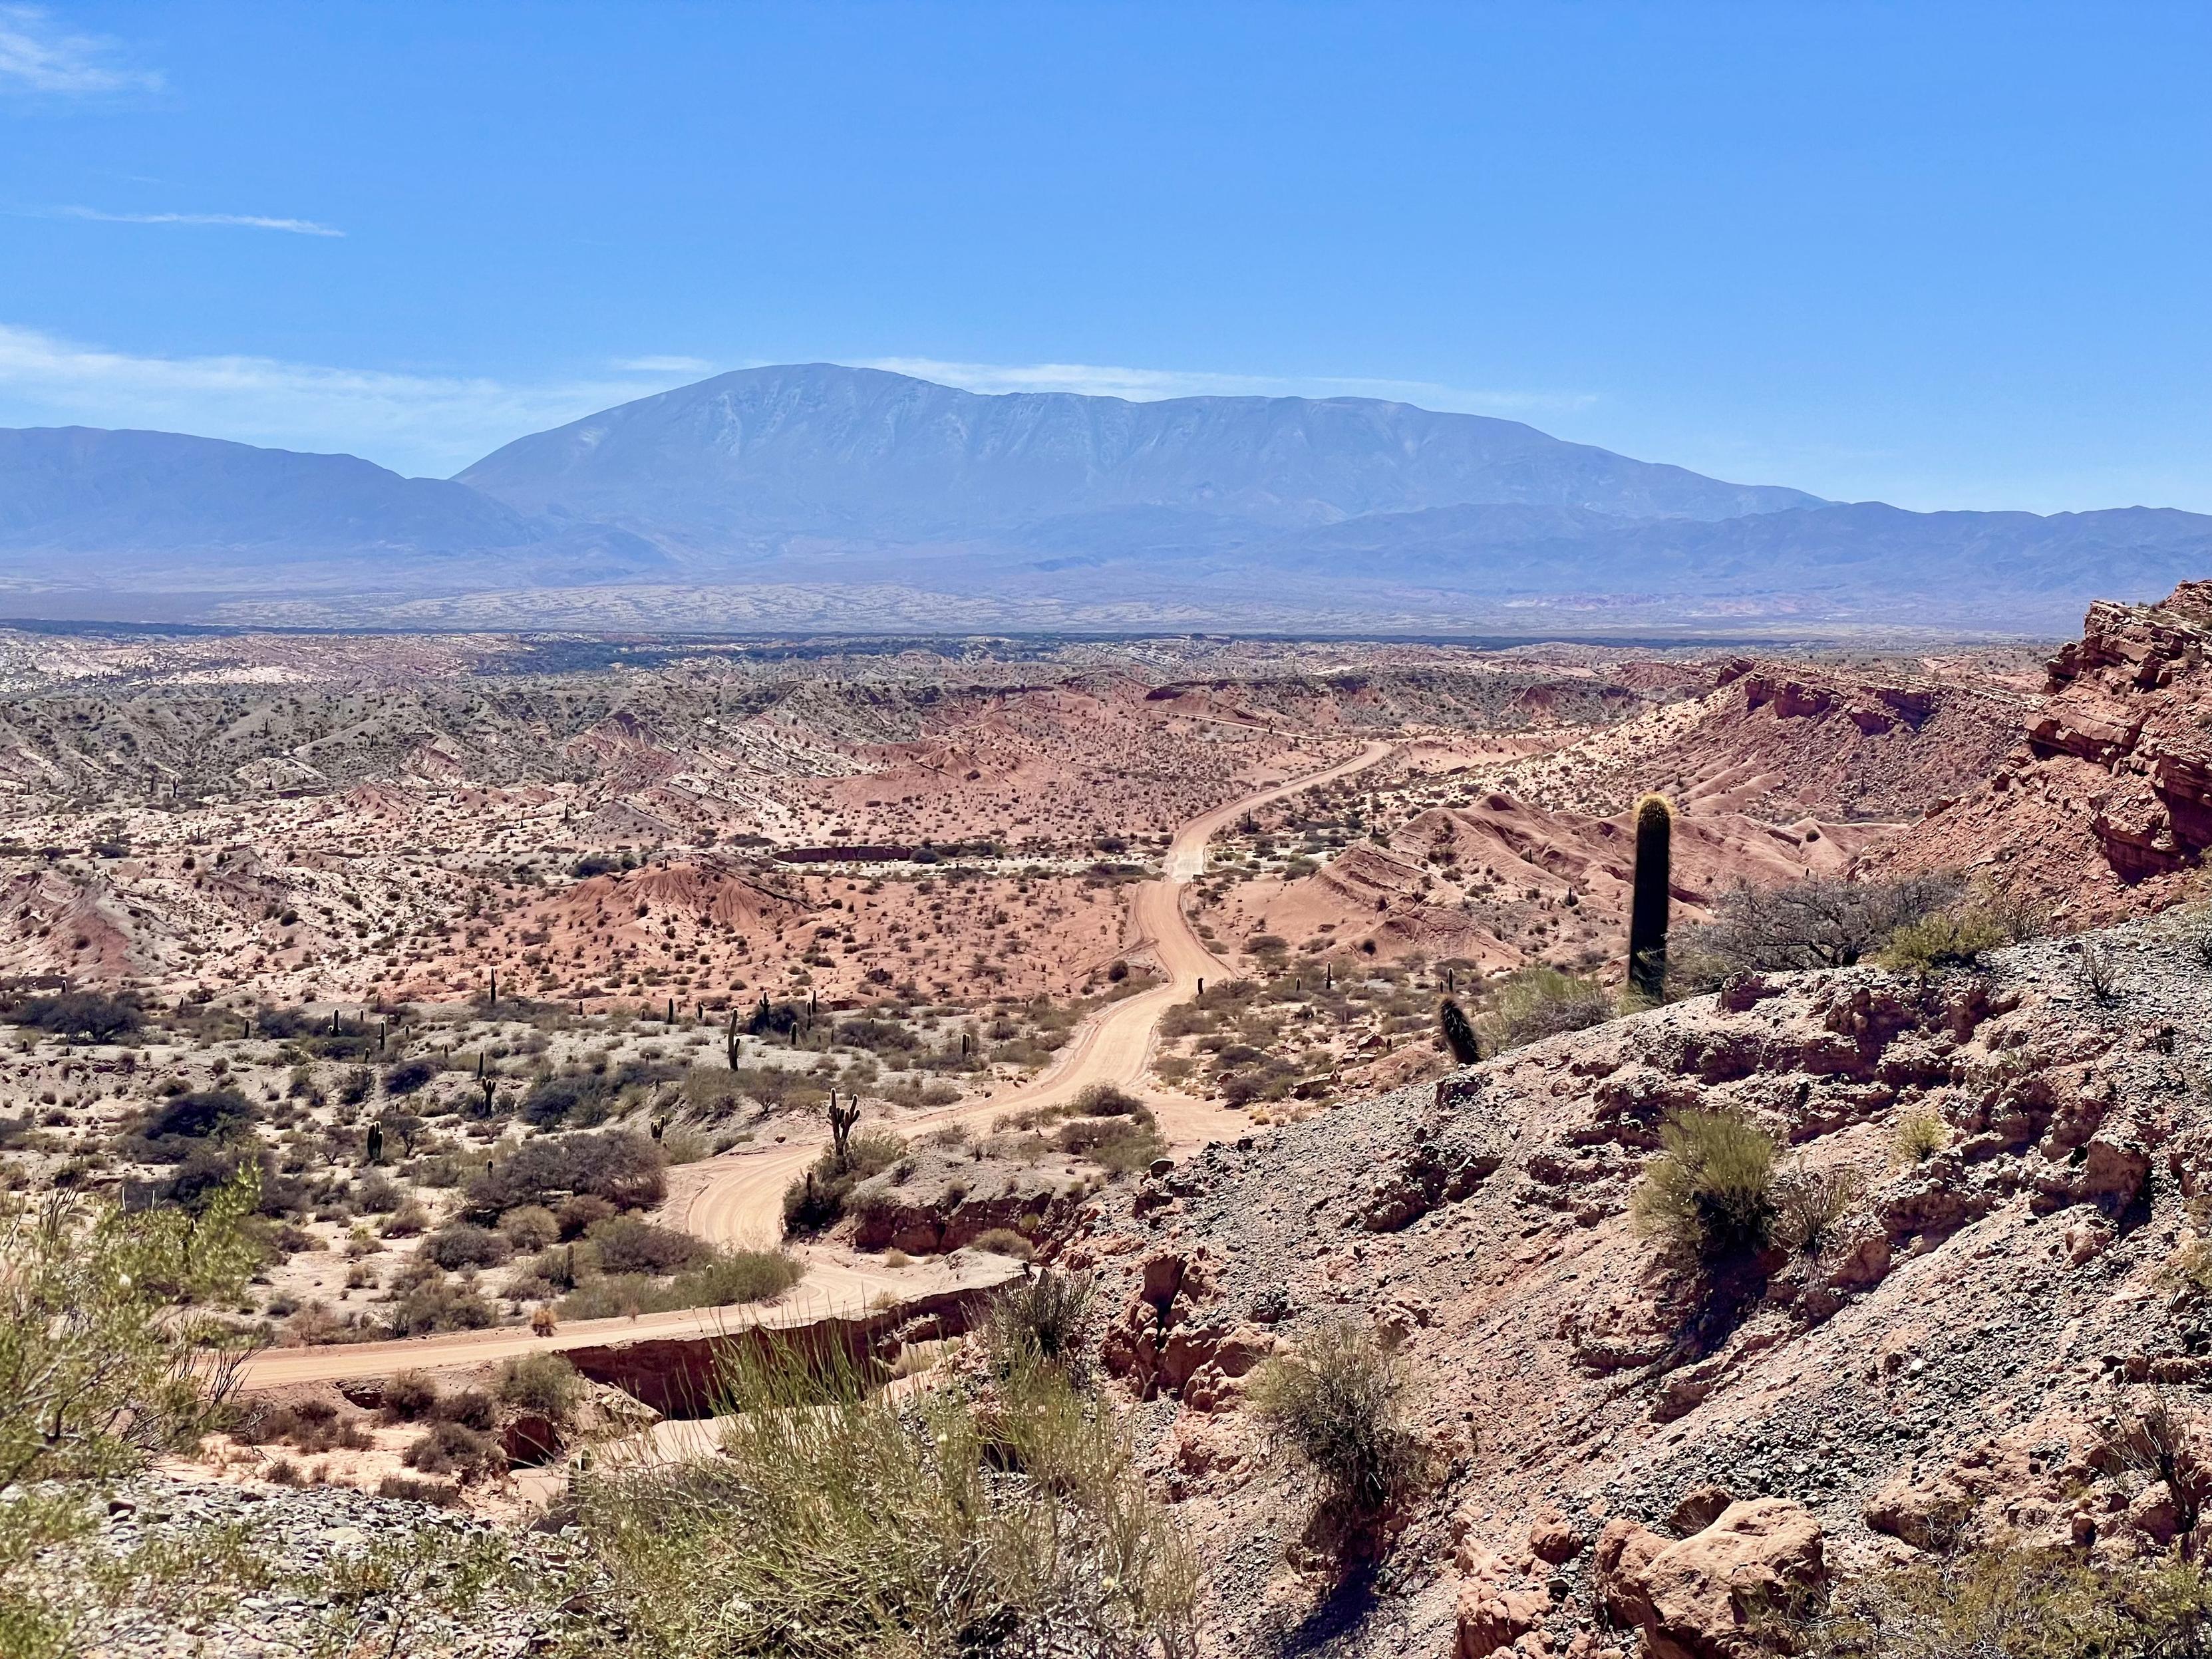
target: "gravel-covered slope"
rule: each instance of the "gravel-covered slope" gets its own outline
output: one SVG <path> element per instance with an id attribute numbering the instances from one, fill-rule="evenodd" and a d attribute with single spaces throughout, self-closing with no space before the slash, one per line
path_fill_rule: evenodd
<path id="1" fill-rule="evenodd" d="M 1151 1455 L 1213 1566 L 1214 1641 L 1221 1651 L 1451 1652 L 1462 1590 L 1520 1582 L 1546 1600 L 1554 1642 L 1613 1644 L 1583 1581 L 1591 1543 L 1607 1516 L 1662 1524 L 1685 1495 L 1708 1485 L 1800 1501 L 1817 1517 L 1838 1571 L 1902 1553 L 1939 1507 L 1967 1513 L 1962 1524 L 2128 1547 L 2130 1491 L 2091 1465 L 2092 1423 L 2114 1406 L 2125 1376 L 2193 1380 L 2208 1335 L 2194 1304 L 2158 1277 L 2186 1228 L 2186 1195 L 2212 1184 L 2212 1106 L 2202 1094 L 2212 980 L 2184 925 L 2170 919 L 2092 937 L 2118 975 L 2108 998 L 2090 990 L 2078 941 L 2041 941 L 1927 981 L 1872 969 L 1780 977 L 1530 1047 L 1461 1073 L 1204 1153 L 1102 1204 L 1065 1259 L 1098 1267 L 1110 1316 L 1104 1356 L 1144 1405 Z M 1424 1425 L 1451 1469 L 1409 1520 L 1378 1576 L 1339 1589 L 1297 1548 L 1305 1507 L 1289 1472 L 1267 1456 L 1234 1373 L 1338 1317 L 1401 1335 Z M 1858 1169 L 1869 1188 L 1817 1261 L 1772 1253 L 1734 1286 L 1717 1289 L 1635 1232 L 1627 1202 L 1670 1107 L 1735 1105 L 1789 1143 L 1785 1167 Z M 1899 1166 L 1892 1146 L 1901 1118 L 1938 1113 L 1950 1145 L 1923 1163 Z M 1530 1529 L 1550 1522 L 1557 1566 L 1530 1553 Z"/>

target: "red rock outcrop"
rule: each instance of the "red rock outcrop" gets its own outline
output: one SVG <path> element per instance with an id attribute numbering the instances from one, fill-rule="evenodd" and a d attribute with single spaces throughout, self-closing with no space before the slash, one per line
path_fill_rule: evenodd
<path id="1" fill-rule="evenodd" d="M 1991 774 L 1866 854 L 1867 869 L 1965 867 L 1983 872 L 2005 892 L 2045 905 L 2063 921 L 2088 925 L 2163 908 L 2182 897 L 2212 840 L 2212 582 L 2188 582 L 2153 606 L 2099 602 L 2087 611 L 2082 638 L 2063 647 L 2048 665 L 2047 700 L 2027 717 L 2020 742 Z"/>
<path id="2" fill-rule="evenodd" d="M 1828 1583 L 1822 1528 L 1803 1505 L 1786 1499 L 1765 1498 L 1732 1504 L 1705 1528 L 1675 1542 L 1626 1519 L 1608 1522 L 1598 1541 L 1595 1566 L 1600 1601 L 1612 1618 L 1638 1628 L 1646 1659 L 1746 1659 L 1773 1650 L 1762 1629 L 1802 1614 Z"/>

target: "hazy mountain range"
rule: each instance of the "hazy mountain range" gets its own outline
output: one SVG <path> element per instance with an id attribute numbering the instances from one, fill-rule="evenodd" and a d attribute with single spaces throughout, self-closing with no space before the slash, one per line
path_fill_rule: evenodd
<path id="1" fill-rule="evenodd" d="M 2081 514 L 1918 513 L 1723 481 L 1554 439 L 1522 423 L 1368 399 L 1200 398 L 1144 403 L 1057 393 L 981 396 L 881 371 L 811 365 L 735 371 L 515 441 L 448 480 L 407 479 L 354 457 L 298 454 L 180 434 L 71 428 L 0 431 L 0 602 L 15 616 L 99 614 L 374 622 L 380 606 L 451 623 L 590 616 L 589 588 L 617 588 L 623 618 L 705 626 L 758 618 L 763 592 L 800 621 L 816 592 L 823 618 L 878 627 L 1031 622 L 1415 628 L 1545 631 L 1781 617 L 2062 629 L 2092 597 L 2150 597 L 2212 568 L 2212 517 L 2138 507 Z"/>

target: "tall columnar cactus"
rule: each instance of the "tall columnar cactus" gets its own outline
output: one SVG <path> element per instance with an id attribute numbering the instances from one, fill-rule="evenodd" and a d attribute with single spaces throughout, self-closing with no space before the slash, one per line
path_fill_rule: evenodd
<path id="1" fill-rule="evenodd" d="M 1462 1066 L 1474 1065 L 1481 1059 L 1479 1038 L 1465 1012 L 1456 1001 L 1449 997 L 1442 1001 L 1439 1009 L 1440 1032 L 1456 1064 Z"/>
<path id="2" fill-rule="evenodd" d="M 1635 809 L 1635 855 L 1628 948 L 1627 979 L 1632 992 L 1654 1003 L 1662 998 L 1667 964 L 1673 809 L 1664 796 L 1651 793 L 1639 799 Z"/>
<path id="3" fill-rule="evenodd" d="M 860 1115 L 857 1095 L 848 1103 L 841 1107 L 833 1091 L 831 1094 L 828 1111 L 832 1133 L 836 1162 L 841 1171 L 849 1167 L 848 1146 L 850 1133 Z"/>
<path id="4" fill-rule="evenodd" d="M 367 1132 L 366 1153 L 368 1163 L 372 1165 L 380 1165 L 383 1163 L 385 1146 L 385 1132 L 380 1124 L 371 1124 Z"/>
<path id="5" fill-rule="evenodd" d="M 733 1006 L 730 1011 L 725 1035 L 726 1052 L 728 1066 L 732 1071 L 738 1070 L 742 1049 L 736 1012 Z"/>

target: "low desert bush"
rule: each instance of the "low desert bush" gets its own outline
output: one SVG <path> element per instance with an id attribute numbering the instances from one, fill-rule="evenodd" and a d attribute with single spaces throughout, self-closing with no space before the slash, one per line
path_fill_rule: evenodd
<path id="1" fill-rule="evenodd" d="M 1974 966 L 1982 953 L 2014 942 L 2014 932 L 2005 918 L 1994 910 L 1971 905 L 1961 910 L 1939 913 L 1901 927 L 1887 940 L 1879 957 L 1882 964 L 1896 970 L 1926 975 L 1946 969 Z"/>
<path id="2" fill-rule="evenodd" d="M 1866 1192 L 1866 1182 L 1857 1170 L 1847 1168 L 1814 1171 L 1799 1167 L 1775 1184 L 1774 1241 L 1794 1253 L 1818 1260 L 1836 1241 L 1839 1224 Z"/>
<path id="3" fill-rule="evenodd" d="M 1897 1164 L 1907 1166 L 1918 1164 L 1945 1149 L 1949 1143 L 1950 1131 L 1943 1117 L 1933 1109 L 1923 1107 L 1909 1110 L 1898 1120 L 1891 1138 L 1891 1156 Z"/>
<path id="4" fill-rule="evenodd" d="M 408 1370 L 398 1373 L 385 1384 L 381 1402 L 382 1419 L 388 1423 L 414 1421 L 432 1414 L 441 1397 L 441 1391 L 435 1381 L 420 1371 Z"/>
<path id="5" fill-rule="evenodd" d="M 892 1167 L 908 1154 L 908 1142 L 895 1132 L 871 1127 L 856 1130 L 848 1139 L 846 1170 L 858 1180 L 864 1180 Z"/>
<path id="6" fill-rule="evenodd" d="M 337 1449 L 366 1449 L 374 1444 L 373 1439 L 356 1421 L 342 1417 L 335 1407 L 325 1401 L 309 1399 L 290 1407 L 257 1401 L 240 1414 L 230 1432 L 240 1443 L 258 1445 L 281 1443 L 310 1455 Z"/>
<path id="7" fill-rule="evenodd" d="M 1035 1248 L 1031 1241 L 1012 1229 L 1001 1227 L 987 1230 L 972 1240 L 971 1248 L 979 1251 L 1028 1261 L 1034 1255 Z"/>
<path id="8" fill-rule="evenodd" d="M 1483 1052 L 1494 1054 L 1561 1033 L 1588 1028 L 1613 1018 L 1616 1012 L 1612 996 L 1599 985 L 1540 964 L 1522 969 L 1498 983 L 1486 996 L 1483 1012 L 1475 1024 Z"/>
<path id="9" fill-rule="evenodd" d="M 803 1263 L 779 1251 L 726 1250 L 665 1282 L 638 1274 L 603 1275 L 581 1283 L 558 1304 L 561 1317 L 573 1319 L 610 1318 L 646 1313 L 738 1305 L 768 1300 L 796 1285 L 805 1273 Z"/>
<path id="10" fill-rule="evenodd" d="M 1166 1143 L 1158 1132 L 1154 1114 L 1140 1105 L 1133 1114 L 1097 1117 L 1074 1117 L 1061 1124 L 1054 1133 L 1054 1142 L 1061 1151 L 1079 1155 L 1111 1172 L 1126 1173 L 1144 1168 L 1166 1152 Z"/>
<path id="11" fill-rule="evenodd" d="M 539 1136 L 525 1141 L 504 1159 L 469 1182 L 467 1207 L 480 1218 L 489 1219 L 525 1205 L 547 1205 L 565 1195 L 596 1198 L 618 1209 L 650 1207 L 666 1195 L 665 1161 L 659 1146 L 645 1135 L 624 1129 Z"/>
<path id="12" fill-rule="evenodd" d="M 469 1388 L 442 1394 L 429 1413 L 436 1420 L 457 1424 L 480 1433 L 490 1431 L 497 1422 L 497 1407 L 492 1396 L 481 1389 Z"/>
<path id="13" fill-rule="evenodd" d="M 1144 1103 L 1138 1097 L 1111 1083 L 1101 1081 L 1087 1085 L 1075 1097 L 1073 1103 L 1073 1115 L 1090 1116 L 1133 1115 L 1145 1110 Z"/>
<path id="14" fill-rule="evenodd" d="M 1429 1452 L 1407 1421 L 1409 1384 L 1398 1361 L 1370 1330 L 1340 1322 L 1325 1327 L 1300 1342 L 1294 1353 L 1267 1361 L 1254 1375 L 1249 1395 L 1261 1421 L 1316 1481 L 1324 1505 L 1343 1520 L 1355 1522 L 1381 1516 L 1418 1491 L 1428 1475 Z"/>
<path id="15" fill-rule="evenodd" d="M 398 1060 L 386 1066 L 381 1078 L 385 1092 L 390 1097 L 401 1097 L 418 1092 L 441 1074 L 444 1067 L 435 1060 L 419 1057 Z"/>
<path id="16" fill-rule="evenodd" d="M 1710 1262 L 1753 1253 L 1767 1244 L 1773 1230 L 1776 1142 L 1741 1115 L 1724 1110 L 1687 1109 L 1672 1113 L 1660 1128 L 1663 1150 L 1649 1163 L 1631 1207 L 1638 1230 Z"/>
<path id="17" fill-rule="evenodd" d="M 540 1205 L 528 1205 L 508 1212 L 500 1218 L 499 1231 L 518 1253 L 533 1253 L 556 1243 L 561 1237 L 560 1224 L 551 1211 Z"/>
<path id="18" fill-rule="evenodd" d="M 438 1332 L 486 1328 L 496 1322 L 496 1310 L 471 1286 L 448 1281 L 441 1273 L 434 1277 L 411 1276 L 395 1284 L 395 1295 L 384 1317 L 389 1334 L 394 1337 L 422 1335 Z"/>
<path id="19" fill-rule="evenodd" d="M 596 1249 L 601 1270 L 611 1274 L 640 1273 L 660 1276 L 696 1265 L 710 1254 L 711 1247 L 694 1236 L 629 1215 L 620 1215 L 599 1222 L 591 1228 L 588 1237 Z"/>
<path id="20" fill-rule="evenodd" d="M 464 1486 L 473 1480 L 495 1478 L 507 1473 L 507 1459 L 496 1440 L 461 1423 L 448 1421 L 437 1424 L 410 1446 L 403 1458 L 407 1466 L 428 1475 L 450 1475 Z"/>
<path id="21" fill-rule="evenodd" d="M 422 1255 L 447 1271 L 503 1265 L 512 1256 L 513 1246 L 501 1233 L 468 1223 L 453 1223 L 426 1236 L 421 1247 Z"/>
<path id="22" fill-rule="evenodd" d="M 1002 1376 L 1037 1365 L 1051 1368 L 1077 1384 L 1089 1381 L 1088 1346 L 1092 1322 L 1094 1284 L 1089 1273 L 1046 1271 L 1003 1287 L 991 1297 L 984 1323 L 995 1372 Z"/>
<path id="23" fill-rule="evenodd" d="M 96 1043 L 115 1043 L 136 1035 L 143 1024 L 143 1015 L 137 1003 L 132 998 L 93 992 L 66 992 L 58 995 L 30 998 L 6 1016 L 17 1024 L 73 1040 L 81 1038 Z"/>
<path id="24" fill-rule="evenodd" d="M 537 1352 L 510 1358 L 503 1363 L 496 1382 L 500 1399 L 507 1404 L 538 1415 L 557 1425 L 566 1424 L 573 1416 L 584 1395 L 584 1382 L 573 1364 L 557 1353 Z"/>
<path id="25" fill-rule="evenodd" d="M 578 1520 L 605 1577 L 607 1605 L 640 1652 L 663 1655 L 775 1653 L 793 1659 L 843 1659 L 856 1654 L 1056 1651 L 1184 1659 L 1194 1650 L 1195 1559 L 1175 1524 L 1149 1494 L 1119 1419 L 1051 1376 L 1022 1373 L 1000 1381 L 987 1413 L 957 1388 L 894 1399 L 839 1356 L 743 1346 L 726 1357 L 718 1407 L 727 1421 L 718 1455 L 659 1469 L 609 1470 L 580 1483 Z"/>
<path id="26" fill-rule="evenodd" d="M 2114 1559 L 2087 1562 L 2025 1546 L 1961 1551 L 1936 1559 L 1919 1559 L 1847 1579 L 1828 1607 L 1796 1632 L 1784 1630 L 1785 1650 L 1803 1652 L 1813 1659 L 2191 1659 L 2212 1651 L 2212 1576 L 2201 1563 L 2168 1555 L 2139 1562 Z"/>

